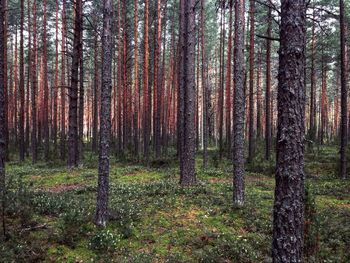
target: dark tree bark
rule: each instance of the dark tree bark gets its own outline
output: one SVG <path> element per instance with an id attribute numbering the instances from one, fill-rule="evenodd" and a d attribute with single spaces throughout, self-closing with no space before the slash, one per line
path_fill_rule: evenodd
<path id="1" fill-rule="evenodd" d="M 78 74 L 80 57 L 81 43 L 81 29 L 82 31 L 81 22 L 81 18 L 82 0 L 76 0 L 74 6 L 75 11 L 74 28 L 73 51 L 73 56 L 71 72 L 71 85 L 69 89 L 69 138 L 68 161 L 68 165 L 70 168 L 77 167 L 79 163 L 78 138 L 78 85 L 79 81 Z"/>
<path id="2" fill-rule="evenodd" d="M 254 121 L 255 123 L 254 114 L 254 54 L 255 50 L 254 48 L 255 42 L 254 44 L 255 26 L 255 19 L 254 15 L 255 11 L 255 0 L 250 0 L 250 33 L 249 56 L 249 136 L 248 157 L 248 161 L 251 162 L 253 158 L 254 150 Z"/>
<path id="3" fill-rule="evenodd" d="M 244 205 L 245 198 L 244 173 L 244 123 L 245 111 L 244 80 L 245 76 L 244 59 L 244 24 L 245 0 L 235 0 L 235 26 L 234 69 L 234 84 L 235 88 L 234 105 L 234 150 L 233 154 L 234 174 L 234 191 L 233 196 L 234 206 L 240 207 Z"/>
<path id="4" fill-rule="evenodd" d="M 33 19 L 32 23 L 33 31 L 32 29 L 33 35 L 33 36 L 32 59 L 31 57 L 32 66 L 31 64 L 32 70 L 32 80 L 31 78 L 32 83 L 31 88 L 32 88 L 31 93 L 31 102 L 32 106 L 31 110 L 32 128 L 31 142 L 32 158 L 32 164 L 36 163 L 37 159 L 37 107 L 36 103 L 37 91 L 37 61 L 36 57 L 37 49 L 36 22 L 36 0 L 33 0 L 33 8 L 32 6 L 33 14 Z"/>
<path id="5" fill-rule="evenodd" d="M 195 76 L 195 42 L 196 38 L 195 36 L 196 32 L 195 27 L 195 0 L 186 0 L 188 1 L 181 0 L 181 32 L 182 36 L 181 57 L 181 75 L 180 90 L 182 90 L 183 96 L 183 114 L 180 115 L 182 119 L 180 129 L 182 130 L 180 139 L 181 141 L 180 177 L 180 184 L 183 186 L 188 186 L 196 184 L 195 165 L 196 132 L 195 129 L 195 103 L 196 99 Z"/>
<path id="6" fill-rule="evenodd" d="M 1 0 L 0 3 L 0 123 L 4 124 L 6 116 L 5 109 L 6 104 L 5 103 L 5 87 L 4 82 L 5 78 L 3 77 L 8 73 L 4 71 L 4 64 L 5 42 L 4 44 L 5 37 L 4 35 L 5 31 L 4 27 L 5 7 L 5 1 Z M 5 125 L 1 125 L 0 126 L 0 195 L 1 199 L 2 221 L 2 229 L 3 237 L 6 238 L 5 215 L 5 170 L 6 148 L 6 133 L 5 129 L 6 129 Z"/>
<path id="7" fill-rule="evenodd" d="M 47 6 L 47 0 L 44 0 L 44 5 L 43 26 L 43 86 L 44 90 L 43 107 L 43 122 L 44 142 L 45 140 L 44 147 L 44 157 L 47 162 L 49 159 L 49 146 L 50 142 L 49 137 L 49 104 L 48 106 L 49 100 L 48 75 L 47 53 L 47 10 L 46 12 Z"/>
<path id="8" fill-rule="evenodd" d="M 66 152 L 65 148 L 66 148 L 66 108 L 66 74 L 65 51 L 66 39 L 65 41 L 66 27 L 66 0 L 62 0 L 62 24 L 61 35 L 62 39 L 61 48 L 61 98 L 61 123 L 60 144 L 60 154 L 61 160 L 65 159 Z"/>
<path id="9" fill-rule="evenodd" d="M 272 10 L 273 9 L 269 8 L 268 13 L 268 25 L 267 29 L 266 50 L 266 82 L 265 105 L 265 159 L 268 160 L 270 159 L 271 151 L 271 100 L 270 96 L 271 88 L 271 45 L 272 23 Z"/>
<path id="10" fill-rule="evenodd" d="M 341 121 L 340 136 L 341 140 L 340 151 L 340 177 L 344 179 L 347 177 L 347 171 L 346 173 L 347 163 L 346 157 L 347 139 L 347 107 L 347 66 L 346 42 L 345 17 L 344 2 L 343 0 L 339 0 L 340 12 L 340 34 L 341 56 Z"/>
<path id="11" fill-rule="evenodd" d="M 101 98 L 100 128 L 100 140 L 99 163 L 99 172 L 98 185 L 97 202 L 95 222 L 99 226 L 105 227 L 108 217 L 108 193 L 109 183 L 108 179 L 109 175 L 109 154 L 111 130 L 111 105 L 112 75 L 112 36 L 113 14 L 113 9 L 112 0 L 104 0 L 103 13 L 103 22 L 102 45 L 102 75 Z"/>
<path id="12" fill-rule="evenodd" d="M 24 130 L 24 122 L 25 104 L 25 100 L 24 81 L 25 83 L 24 76 L 24 38 L 23 34 L 24 26 L 24 0 L 21 0 L 20 5 L 21 6 L 20 11 L 21 15 L 20 24 L 20 78 L 19 90 L 20 96 L 20 102 L 19 123 L 19 138 L 20 136 L 19 145 L 19 158 L 21 162 L 23 162 L 25 158 L 25 151 Z"/>
<path id="13" fill-rule="evenodd" d="M 281 19 L 279 60 L 278 91 L 278 108 L 277 153 L 276 182 L 274 208 L 273 233 L 273 243 L 272 250 L 273 262 L 303 262 L 304 200 L 304 149 L 305 129 L 304 125 L 305 117 L 305 66 L 306 32 L 305 26 L 306 22 L 306 7 L 305 0 L 283 0 L 281 3 Z"/>
<path id="14" fill-rule="evenodd" d="M 28 55 L 27 80 L 26 102 L 26 120 L 25 141 L 25 151 L 28 158 L 29 154 L 29 150 L 30 142 L 29 136 L 30 138 L 30 90 L 31 82 L 32 76 L 31 78 L 32 70 L 32 64 L 31 60 L 32 58 L 31 51 L 32 53 L 31 46 L 32 45 L 31 40 L 31 1 L 29 0 L 27 2 L 27 9 L 28 29 Z"/>
<path id="15" fill-rule="evenodd" d="M 134 152 L 138 160 L 139 154 L 139 74 L 138 55 L 139 57 L 138 46 L 138 0 L 134 0 L 134 39 L 135 43 L 134 50 Z"/>

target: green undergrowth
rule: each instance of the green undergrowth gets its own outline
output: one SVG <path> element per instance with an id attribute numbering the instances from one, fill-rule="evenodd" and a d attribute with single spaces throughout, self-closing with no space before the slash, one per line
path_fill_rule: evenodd
<path id="1" fill-rule="evenodd" d="M 209 168 L 203 171 L 201 155 L 196 159 L 198 185 L 190 188 L 183 188 L 178 185 L 179 173 L 176 160 L 158 160 L 147 165 L 111 160 L 110 175 L 110 220 L 107 229 L 97 228 L 93 223 L 96 199 L 97 165 L 96 157 L 89 153 L 85 156 L 85 162 L 80 168 L 69 170 L 62 163 L 50 164 L 41 163 L 33 165 L 28 162 L 23 164 L 12 162 L 7 166 L 7 186 L 8 184 L 6 219 L 9 237 L 7 241 L 0 244 L 0 262 L 191 262 L 271 262 L 270 253 L 272 230 L 272 215 L 274 188 L 273 169 L 273 161 L 266 162 L 259 156 L 248 165 L 246 177 L 246 203 L 244 208 L 239 209 L 232 207 L 232 166 L 229 160 L 216 161 L 215 153 L 211 150 Z M 314 159 L 314 154 L 307 154 L 306 163 L 306 171 L 308 191 L 307 198 L 307 225 L 310 225 L 307 236 L 307 242 L 312 248 L 307 262 L 347 262 L 350 257 L 350 182 L 335 178 L 334 171 L 329 169 L 337 164 L 336 149 L 329 147 L 317 152 L 318 159 Z"/>

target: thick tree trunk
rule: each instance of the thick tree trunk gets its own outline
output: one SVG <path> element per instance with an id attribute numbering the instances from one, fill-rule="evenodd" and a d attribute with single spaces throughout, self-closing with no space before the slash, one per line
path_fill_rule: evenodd
<path id="1" fill-rule="evenodd" d="M 100 130 L 100 140 L 99 163 L 99 172 L 98 185 L 97 202 L 95 222 L 98 226 L 105 227 L 108 217 L 108 193 L 109 183 L 108 179 L 109 175 L 109 154 L 111 130 L 111 105 L 112 75 L 112 39 L 113 9 L 112 0 L 104 0 L 103 13 L 103 22 L 102 45 L 102 75 L 101 98 Z"/>
<path id="2" fill-rule="evenodd" d="M 265 104 L 265 158 L 266 160 L 270 160 L 271 150 L 271 100 L 270 96 L 271 88 L 271 45 L 272 23 L 272 12 L 271 8 L 269 8 L 268 13 L 268 25 L 267 29 L 266 52 L 266 81 Z"/>
<path id="3" fill-rule="evenodd" d="M 82 16 L 83 18 L 82 9 L 81 7 L 81 20 L 80 24 L 81 28 L 80 37 L 81 37 L 80 42 L 79 67 L 80 71 L 79 72 L 79 112 L 78 117 L 79 115 L 78 124 L 78 138 L 79 136 L 78 142 L 79 160 L 82 164 L 84 157 L 84 105 L 84 95 L 85 97 L 84 90 L 84 69 L 83 48 L 83 26 L 84 28 Z"/>
<path id="4" fill-rule="evenodd" d="M 261 101 L 262 95 L 262 91 L 261 78 L 262 80 L 261 71 L 262 71 L 261 66 L 261 50 L 259 50 L 258 59 L 258 65 L 256 75 L 257 73 L 257 81 L 256 85 L 257 89 L 257 97 L 256 106 L 257 110 L 256 125 L 256 129 L 257 133 L 256 134 L 257 140 L 261 139 L 262 133 L 262 99 Z"/>
<path id="5" fill-rule="evenodd" d="M 250 34 L 249 57 L 249 138 L 248 157 L 248 161 L 251 162 L 253 158 L 254 150 L 254 125 L 255 121 L 254 116 L 254 54 L 255 50 L 254 49 L 255 24 L 255 20 L 254 16 L 255 10 L 255 0 L 250 0 Z"/>
<path id="6" fill-rule="evenodd" d="M 138 0 L 134 0 L 134 39 L 135 43 L 134 50 L 134 102 L 133 100 L 134 108 L 134 152 L 138 160 L 139 152 L 139 86 L 138 55 L 139 57 L 138 46 Z"/>
<path id="7" fill-rule="evenodd" d="M 180 129 L 182 130 L 180 139 L 181 141 L 180 177 L 180 184 L 183 186 L 190 186 L 196 184 L 195 165 L 195 144 L 196 139 L 195 124 L 195 103 L 196 99 L 195 80 L 195 21 L 195 0 L 182 1 L 181 6 L 181 31 L 183 36 L 181 50 L 181 75 L 180 90 L 182 90 L 183 96 L 183 114 L 180 115 L 182 119 Z"/>
<path id="8" fill-rule="evenodd" d="M 79 81 L 78 74 L 80 57 L 81 43 L 81 29 L 82 31 L 81 22 L 81 16 L 82 0 L 76 0 L 75 3 L 74 40 L 73 38 L 73 56 L 71 74 L 71 85 L 69 91 L 69 138 L 68 161 L 68 165 L 70 168 L 77 167 L 79 162 L 78 139 L 78 85 Z"/>
<path id="9" fill-rule="evenodd" d="M 9 89 L 8 76 L 7 74 L 8 68 L 7 62 L 8 63 L 7 47 L 8 31 L 8 12 L 6 6 L 7 8 L 7 0 L 3 0 L 3 4 L 4 12 L 3 11 L 4 19 L 4 30 L 3 34 L 4 40 L 3 44 L 4 46 L 4 57 L 3 61 L 4 65 L 4 83 L 5 99 L 4 104 L 5 102 L 5 118 L 4 122 L 5 130 L 5 160 L 9 161 L 9 152 L 8 148 L 9 144 L 9 113 L 8 108 L 9 110 L 9 103 L 8 105 L 9 99 L 8 93 Z"/>
<path id="10" fill-rule="evenodd" d="M 306 28 L 305 30 L 306 18 L 306 7 L 305 0 L 283 0 L 281 3 L 281 20 L 280 39 L 278 87 L 278 111 L 277 150 L 276 182 L 274 208 L 273 233 L 273 245 L 272 250 L 273 262 L 303 262 L 304 201 L 304 151 L 305 129 L 304 125 L 305 115 L 305 70 Z"/>
<path id="11" fill-rule="evenodd" d="M 346 158 L 347 138 L 347 120 L 348 122 L 347 115 L 347 61 L 346 46 L 345 13 L 344 0 L 339 0 L 340 10 L 340 30 L 341 60 L 341 121 L 340 136 L 341 140 L 340 151 L 340 177 L 344 179 L 347 177 L 347 162 Z"/>
<path id="12" fill-rule="evenodd" d="M 245 76 L 244 59 L 244 24 L 245 0 L 237 0 L 235 3 L 235 26 L 234 69 L 234 84 L 235 88 L 234 105 L 234 150 L 233 154 L 234 174 L 234 190 L 233 199 L 235 206 L 240 207 L 244 205 L 245 197 L 244 174 L 244 123 L 245 111 L 244 80 Z"/>

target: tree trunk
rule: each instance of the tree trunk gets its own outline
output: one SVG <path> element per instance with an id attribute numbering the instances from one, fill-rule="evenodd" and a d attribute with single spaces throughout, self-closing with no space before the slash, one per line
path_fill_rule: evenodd
<path id="1" fill-rule="evenodd" d="M 6 32 L 4 25 L 4 21 L 6 4 L 4 0 L 0 0 L 0 123 L 5 123 L 6 114 L 5 105 L 6 107 L 5 100 L 5 87 L 4 82 L 5 78 L 4 76 L 8 73 L 4 71 L 5 67 L 4 65 L 5 43 L 4 44 L 5 37 L 4 33 Z M 4 240 L 6 236 L 5 217 L 5 170 L 6 148 L 6 125 L 0 125 L 0 195 L 1 199 L 2 221 L 2 231 Z"/>
<path id="2" fill-rule="evenodd" d="M 138 160 L 139 152 L 139 81 L 138 60 L 138 54 L 139 56 L 138 49 L 138 0 L 134 0 L 134 42 L 135 40 L 134 47 L 134 152 Z"/>
<path id="3" fill-rule="evenodd" d="M 339 0 L 340 10 L 340 34 L 341 56 L 341 126 L 340 130 L 341 134 L 340 135 L 341 139 L 340 152 L 340 177 L 344 179 L 347 177 L 347 171 L 346 173 L 347 163 L 346 157 L 347 139 L 347 107 L 347 65 L 346 42 L 345 17 L 344 2 L 343 0 Z"/>
<path id="4" fill-rule="evenodd" d="M 109 174 L 109 153 L 111 129 L 111 110 L 112 70 L 112 29 L 113 9 L 112 0 L 104 0 L 103 13 L 103 22 L 102 45 L 102 75 L 101 98 L 100 128 L 100 140 L 99 163 L 99 172 L 98 185 L 97 202 L 95 224 L 99 226 L 105 227 L 108 217 L 108 192 L 109 184 L 108 180 Z"/>
<path id="5" fill-rule="evenodd" d="M 93 89 L 94 87 L 93 102 L 93 118 L 92 133 L 93 131 L 92 140 L 92 151 L 96 153 L 97 152 L 98 144 L 98 102 L 99 94 L 98 89 L 99 91 L 98 68 L 98 47 L 97 32 L 94 32 L 94 82 Z M 95 10 L 94 9 L 93 19 L 94 27 L 97 28 L 97 15 Z"/>
<path id="6" fill-rule="evenodd" d="M 19 158 L 21 162 L 23 162 L 25 158 L 25 152 L 24 131 L 24 121 L 25 105 L 24 76 L 24 38 L 23 34 L 24 26 L 24 0 L 21 0 L 20 5 L 21 6 L 20 10 L 21 16 L 20 21 L 20 82 L 19 86 L 20 100 L 19 124 L 19 138 L 20 136 L 19 145 Z"/>
<path id="7" fill-rule="evenodd" d="M 57 137 L 58 121 L 57 123 L 58 108 L 57 104 L 58 98 L 58 88 L 59 84 L 58 69 L 58 58 L 59 54 L 58 47 L 58 22 L 59 24 L 58 18 L 59 6 L 59 2 L 60 1 L 56 0 L 56 13 L 55 34 L 55 77 L 54 82 L 53 103 L 53 121 L 52 134 L 54 145 L 54 152 L 56 155 L 57 149 Z"/>
<path id="8" fill-rule="evenodd" d="M 303 262 L 304 201 L 304 149 L 305 129 L 304 125 L 305 117 L 305 73 L 304 69 L 305 65 L 306 33 L 306 7 L 305 0 L 283 0 L 281 3 L 281 18 L 279 63 L 278 86 L 278 110 L 277 153 L 276 182 L 274 208 L 273 235 L 273 243 L 272 250 L 273 262 Z"/>
<path id="9" fill-rule="evenodd" d="M 156 36 L 155 42 L 154 65 L 154 104 L 155 124 L 154 122 L 155 128 L 155 146 L 156 158 L 159 158 L 161 153 L 161 122 L 160 124 L 161 118 L 161 87 L 159 79 L 159 62 L 160 58 L 161 38 L 161 0 L 157 0 L 157 13 Z"/>
<path id="10" fill-rule="evenodd" d="M 82 9 L 81 7 L 81 20 L 80 24 L 81 28 L 80 37 L 81 37 L 80 42 L 79 67 L 80 71 L 79 72 L 79 104 L 78 135 L 79 139 L 78 140 L 79 161 L 82 162 L 84 158 L 84 110 L 84 78 L 84 69 L 83 48 L 83 26 L 84 28 L 82 16 L 83 18 Z"/>
<path id="11" fill-rule="evenodd" d="M 49 105 L 48 107 L 49 100 L 48 79 L 48 75 L 47 54 L 47 13 L 46 9 L 47 5 L 47 0 L 44 0 L 44 5 L 43 26 L 43 86 L 44 90 L 43 107 L 43 127 L 45 144 L 44 145 L 44 157 L 47 162 L 49 159 L 49 142 L 50 144 L 49 137 Z"/>
<path id="12" fill-rule="evenodd" d="M 79 162 L 78 139 L 78 112 L 77 108 L 78 100 L 78 74 L 80 57 L 81 43 L 81 29 L 82 31 L 81 22 L 81 16 L 82 0 L 75 0 L 75 14 L 74 29 L 73 52 L 73 56 L 71 74 L 71 86 L 69 90 L 69 138 L 68 161 L 68 165 L 70 168 L 77 167 Z"/>
<path id="13" fill-rule="evenodd" d="M 195 0 L 186 0 L 188 1 L 181 0 L 181 31 L 183 36 L 181 50 L 181 75 L 180 90 L 182 90 L 184 111 L 180 116 L 182 119 L 180 128 L 182 129 L 181 145 L 180 174 L 180 184 L 183 186 L 190 186 L 196 184 L 195 165 L 195 149 L 196 145 L 195 116 L 195 103 L 196 99 L 195 80 L 195 42 L 196 38 L 195 23 Z"/>
<path id="14" fill-rule="evenodd" d="M 149 1 L 145 0 L 145 7 L 144 30 L 144 59 L 143 82 L 143 105 L 144 109 L 143 116 L 143 132 L 144 152 L 144 156 L 146 159 L 148 164 L 149 158 L 149 146 L 150 126 L 150 122 L 149 97 L 149 93 L 148 89 L 149 77 L 148 73 L 149 69 L 149 34 L 148 30 L 149 16 Z"/>
<path id="15" fill-rule="evenodd" d="M 235 87 L 234 106 L 234 150 L 233 154 L 234 172 L 234 193 L 233 197 L 235 206 L 240 207 L 244 206 L 245 197 L 244 174 L 244 121 L 245 111 L 244 80 L 245 76 L 244 59 L 244 24 L 245 0 L 237 0 L 235 3 L 235 26 L 234 69 L 234 83 Z"/>
<path id="16" fill-rule="evenodd" d="M 250 33 L 249 56 L 249 138 L 248 157 L 248 161 L 251 162 L 253 158 L 254 150 L 254 121 L 255 123 L 254 114 L 254 48 L 255 20 L 254 16 L 255 10 L 255 0 L 250 0 Z"/>
<path id="17" fill-rule="evenodd" d="M 315 141 L 316 137 L 316 85 L 316 72 L 315 68 L 316 50 L 316 44 L 315 27 L 315 23 L 314 21 L 312 25 L 311 48 L 311 70 L 310 101 L 310 119 L 309 136 L 311 141 Z M 313 12 L 313 18 L 315 18 L 315 9 Z"/>
<path id="18" fill-rule="evenodd" d="M 272 23 L 272 12 L 271 8 L 269 8 L 268 13 L 268 25 L 267 29 L 266 52 L 266 82 L 265 105 L 265 158 L 266 160 L 270 160 L 271 150 L 271 100 L 270 96 L 271 88 L 271 45 Z"/>
<path id="19" fill-rule="evenodd" d="M 32 58 L 31 57 L 32 66 L 31 64 L 32 70 L 32 87 L 31 94 L 32 112 L 31 116 L 32 120 L 32 131 L 31 142 L 32 158 L 32 162 L 33 164 L 37 162 L 37 105 L 36 101 L 37 91 L 37 53 L 36 55 L 37 51 L 36 26 L 36 0 L 33 0 L 33 19 L 32 24 L 33 28 L 32 33 L 33 31 L 33 37 Z"/>
<path id="20" fill-rule="evenodd" d="M 262 69 L 261 68 L 261 49 L 259 50 L 258 59 L 258 66 L 256 74 L 257 74 L 257 81 L 256 85 L 257 89 L 257 94 L 256 109 L 257 107 L 256 129 L 257 133 L 256 136 L 258 140 L 261 139 L 262 133 L 262 103 L 261 99 L 262 95 L 261 74 Z"/>
<path id="21" fill-rule="evenodd" d="M 61 52 L 61 124 L 60 145 L 60 154 L 61 160 L 65 159 L 66 152 L 65 148 L 66 148 L 66 116 L 65 112 L 66 104 L 66 76 L 65 51 L 65 47 L 66 43 L 65 39 L 66 27 L 66 0 L 63 0 L 62 5 L 62 26 L 61 33 L 62 37 Z"/>
<path id="22" fill-rule="evenodd" d="M 205 0 L 201 0 L 201 45 L 202 67 L 201 72 L 203 95 L 203 168 L 206 169 L 208 165 L 208 154 L 209 132 L 209 106 L 209 94 L 207 84 L 206 58 L 205 53 L 205 37 L 204 33 L 205 25 L 204 18 Z"/>

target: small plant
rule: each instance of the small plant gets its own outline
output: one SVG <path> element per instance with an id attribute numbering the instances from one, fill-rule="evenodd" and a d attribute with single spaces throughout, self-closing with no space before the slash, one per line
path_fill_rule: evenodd
<path id="1" fill-rule="evenodd" d="M 93 236 L 90 239 L 89 245 L 91 249 L 97 250 L 100 251 L 110 251 L 108 252 L 115 250 L 116 247 L 118 243 L 121 239 L 121 236 L 118 234 L 116 234 L 111 231 L 107 229 L 108 230 L 102 230 L 98 232 Z"/>

